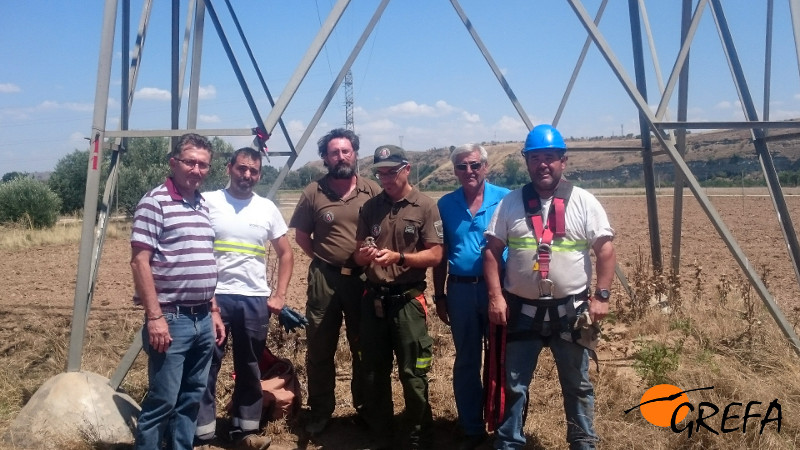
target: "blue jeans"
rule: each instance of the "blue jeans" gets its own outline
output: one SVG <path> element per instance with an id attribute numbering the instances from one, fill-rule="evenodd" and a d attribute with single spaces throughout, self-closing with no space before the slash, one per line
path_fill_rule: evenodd
<path id="1" fill-rule="evenodd" d="M 594 394 L 593 387 L 588 375 L 589 361 L 588 351 L 579 345 L 556 336 L 550 336 L 548 344 L 553 354 L 561 386 L 567 423 L 567 439 L 570 449 L 594 449 L 597 439 L 593 428 L 594 406 Z M 508 341 L 506 347 L 506 406 L 503 422 L 497 430 L 494 445 L 495 449 L 521 449 L 527 441 L 523 431 L 528 406 L 529 387 L 540 353 L 546 342 L 542 337 L 529 337 L 521 339 Z M 509 327 L 509 333 L 514 332 L 513 325 Z"/>
<path id="2" fill-rule="evenodd" d="M 208 376 L 207 386 L 201 399 L 197 422 L 196 436 L 201 440 L 209 440 L 214 437 L 216 429 L 216 385 L 229 336 L 233 340 L 232 344 L 234 371 L 236 375 L 232 397 L 231 424 L 233 429 L 245 432 L 259 431 L 263 405 L 263 395 L 260 376 L 259 361 L 265 348 L 270 316 L 267 304 L 267 298 L 263 296 L 248 296 L 228 294 L 217 294 L 216 299 L 226 331 L 225 341 L 219 346 L 214 346 L 212 360 Z"/>
<path id="3" fill-rule="evenodd" d="M 460 426 L 466 435 L 479 435 L 485 432 L 483 417 L 483 400 L 481 375 L 483 342 L 487 332 L 488 320 L 488 292 L 484 281 L 477 283 L 466 283 L 448 282 L 447 309 L 456 352 L 456 356 L 453 371 L 453 385 Z"/>
<path id="4" fill-rule="evenodd" d="M 164 440 L 168 449 L 192 449 L 196 422 L 200 399 L 205 388 L 215 339 L 210 315 L 206 312 L 192 315 L 180 312 L 165 314 L 172 342 L 164 354 L 157 352 L 150 347 L 147 326 L 142 331 L 143 347 L 148 356 L 148 367 L 149 385 L 148 392 L 143 402 L 136 435 L 135 449 L 149 450 L 161 448 L 161 444 Z"/>

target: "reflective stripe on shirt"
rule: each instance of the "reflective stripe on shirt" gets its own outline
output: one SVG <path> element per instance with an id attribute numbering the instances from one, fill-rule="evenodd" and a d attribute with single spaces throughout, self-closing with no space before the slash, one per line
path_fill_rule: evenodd
<path id="1" fill-rule="evenodd" d="M 584 240 L 579 240 L 575 241 L 564 239 L 556 239 L 551 246 L 552 252 L 579 252 L 588 249 L 588 242 Z M 514 250 L 536 250 L 538 246 L 535 238 L 522 238 L 512 237 L 509 238 L 508 247 Z"/>
<path id="2" fill-rule="evenodd" d="M 215 240 L 213 247 L 214 251 L 223 252 L 241 253 L 261 257 L 265 257 L 266 251 L 264 247 L 258 245 L 229 241 Z"/>

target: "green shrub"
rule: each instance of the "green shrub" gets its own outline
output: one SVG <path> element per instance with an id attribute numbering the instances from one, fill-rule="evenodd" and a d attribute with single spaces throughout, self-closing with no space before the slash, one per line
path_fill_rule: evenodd
<path id="1" fill-rule="evenodd" d="M 89 159 L 89 151 L 74 150 L 72 153 L 65 156 L 59 160 L 47 183 L 49 188 L 58 195 L 61 200 L 61 212 L 65 214 L 70 214 L 79 211 L 83 208 L 84 204 L 87 175 L 87 170 Z"/>
<path id="2" fill-rule="evenodd" d="M 677 370 L 679 362 L 679 353 L 682 348 L 682 343 L 679 343 L 675 349 L 660 342 L 649 342 L 644 344 L 643 348 L 635 353 L 633 366 L 635 371 L 640 375 L 645 382 L 651 385 L 660 384 L 667 382 L 669 373 Z"/>
<path id="3" fill-rule="evenodd" d="M 0 223 L 17 222 L 24 222 L 29 226 L 35 228 L 45 228 L 53 226 L 57 221 L 61 205 L 61 199 L 42 182 L 29 178 L 17 178 L 11 181 L 0 184 Z"/>

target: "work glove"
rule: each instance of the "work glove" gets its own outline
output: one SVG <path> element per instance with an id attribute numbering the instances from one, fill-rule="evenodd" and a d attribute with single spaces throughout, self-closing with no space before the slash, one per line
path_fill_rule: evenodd
<path id="1" fill-rule="evenodd" d="M 279 325 L 283 326 L 286 332 L 294 332 L 297 327 L 303 328 L 308 324 L 308 320 L 298 311 L 287 306 L 284 306 L 281 310 L 278 316 Z"/>

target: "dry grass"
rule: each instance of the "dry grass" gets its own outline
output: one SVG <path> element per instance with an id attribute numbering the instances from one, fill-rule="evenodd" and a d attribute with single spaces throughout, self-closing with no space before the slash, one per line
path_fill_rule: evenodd
<path id="1" fill-rule="evenodd" d="M 54 227 L 46 229 L 35 229 L 24 223 L 0 225 L 0 250 L 21 250 L 32 247 L 47 245 L 56 245 L 69 243 L 80 242 L 81 237 L 82 217 L 70 216 L 61 218 Z M 106 238 L 126 237 L 130 236 L 130 220 L 112 220 L 107 227 Z"/>
<path id="2" fill-rule="evenodd" d="M 637 287 L 637 302 L 631 300 L 615 285 L 615 314 L 606 323 L 601 344 L 599 373 L 591 369 L 596 391 L 596 427 L 604 449 L 691 449 L 712 448 L 741 449 L 794 449 L 800 439 L 800 378 L 800 361 L 767 312 L 738 274 L 707 273 L 697 264 L 685 267 L 682 277 L 649 274 L 647 259 L 640 257 L 627 270 L 631 284 Z M 0 326 L 3 343 L 0 347 L 0 433 L 4 431 L 23 405 L 43 382 L 63 370 L 66 360 L 71 314 L 70 307 L 8 307 L 7 318 Z M 742 433 L 740 417 L 726 424 L 736 431 L 716 435 L 702 428 L 690 437 L 686 431 L 679 434 L 650 424 L 635 409 L 626 415 L 624 411 L 637 405 L 643 393 L 654 384 L 655 377 L 686 390 L 711 386 L 715 389 L 688 393 L 693 405 L 712 401 L 721 411 L 706 422 L 718 432 L 723 408 L 732 402 L 762 402 L 753 411 L 764 415 L 768 403 L 777 399 L 783 409 L 780 433 L 772 422 L 759 434 L 760 418 L 749 421 L 746 433 Z M 110 377 L 142 323 L 139 310 L 111 305 L 95 305 L 90 316 L 82 368 Z M 526 431 L 529 449 L 564 448 L 565 426 L 561 394 L 554 363 L 548 350 L 543 351 L 532 387 Z M 429 331 L 434 340 L 434 362 L 430 375 L 430 399 L 433 406 L 438 448 L 449 448 L 459 435 L 452 385 L 453 345 L 449 330 L 432 312 Z M 309 449 L 350 448 L 366 443 L 363 432 L 355 428 L 336 427 L 338 434 L 319 441 L 308 441 L 297 422 L 282 421 L 266 425 L 276 444 Z M 291 359 L 305 390 L 305 333 L 287 334 L 278 327 L 271 327 L 269 345 L 277 355 Z M 337 356 L 337 418 L 344 420 L 354 413 L 351 402 L 349 351 L 342 331 Z M 147 383 L 145 358 L 139 357 L 122 386 L 137 402 L 143 398 Z M 232 388 L 230 360 L 228 356 L 220 374 L 218 406 L 221 412 L 230 397 Z M 403 409 L 402 388 L 394 375 L 395 411 L 399 414 Z M 663 358 L 675 357 L 675 367 L 658 360 L 660 354 L 646 351 L 658 347 L 664 349 Z M 89 443 L 64 443 L 63 448 L 80 449 L 98 448 Z M 664 298 L 670 308 L 655 307 L 642 299 Z M 304 259 L 296 264 L 294 280 L 304 279 Z M 792 323 L 800 321 L 800 309 L 794 308 L 789 315 Z M 762 268 L 763 276 L 769 284 L 770 272 Z M 743 406 L 732 411 L 742 417 Z"/>

